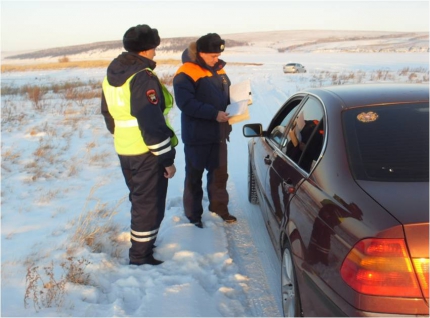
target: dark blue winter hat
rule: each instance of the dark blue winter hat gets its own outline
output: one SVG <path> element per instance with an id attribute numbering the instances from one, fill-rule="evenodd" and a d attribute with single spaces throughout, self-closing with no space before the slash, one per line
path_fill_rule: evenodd
<path id="1" fill-rule="evenodd" d="M 224 51 L 225 46 L 225 42 L 218 34 L 214 33 L 210 33 L 208 34 L 203 36 L 198 39 L 196 43 L 197 45 L 197 52 L 208 53 L 220 53 Z"/>
<path id="2" fill-rule="evenodd" d="M 158 30 L 151 28 L 147 25 L 139 25 L 132 27 L 127 30 L 123 37 L 123 45 L 125 49 L 130 52 L 137 52 L 146 51 L 157 47 L 160 43 L 160 38 L 158 34 Z"/>

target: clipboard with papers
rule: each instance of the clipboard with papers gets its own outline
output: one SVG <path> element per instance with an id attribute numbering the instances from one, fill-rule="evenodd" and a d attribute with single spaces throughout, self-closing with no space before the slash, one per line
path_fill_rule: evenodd
<path id="1" fill-rule="evenodd" d="M 248 106 L 252 104 L 252 96 L 251 91 L 250 80 L 246 80 L 236 84 L 232 84 L 230 87 L 230 104 L 227 106 L 226 113 L 228 113 L 230 118 L 228 122 L 232 125 L 233 124 L 250 118 Z"/>

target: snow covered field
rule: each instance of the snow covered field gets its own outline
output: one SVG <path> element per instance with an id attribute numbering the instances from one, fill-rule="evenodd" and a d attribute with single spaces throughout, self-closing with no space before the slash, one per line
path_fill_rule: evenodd
<path id="1" fill-rule="evenodd" d="M 429 57 L 427 53 L 365 54 L 282 54 L 270 52 L 234 51 L 222 55 L 226 62 L 259 63 L 263 65 L 227 65 L 226 70 L 233 84 L 246 79 L 251 79 L 253 103 L 250 107 L 251 120 L 234 125 L 229 148 L 229 173 L 230 213 L 238 217 L 238 224 L 227 225 L 206 210 L 203 216 L 204 230 L 189 224 L 183 214 L 182 197 L 184 174 L 184 158 L 181 142 L 177 148 L 176 175 L 169 182 L 166 213 L 156 244 L 155 256 L 165 262 L 158 267 L 128 265 L 129 231 L 129 209 L 128 194 L 110 136 L 99 111 L 100 98 L 80 100 L 67 99 L 66 94 L 50 90 L 36 106 L 24 95 L 5 95 L 6 88 L 21 87 L 28 85 L 51 86 L 82 81 L 101 82 L 105 69 L 76 69 L 2 74 L 2 111 L 1 260 L 1 316 L 70 316 L 278 316 L 282 316 L 279 275 L 280 267 L 258 208 L 247 202 L 247 140 L 242 134 L 243 123 L 259 122 L 266 126 L 279 107 L 295 92 L 308 87 L 385 82 L 429 82 Z M 309 71 L 304 74 L 284 74 L 281 67 L 288 62 L 302 63 Z M 180 111 L 175 107 L 171 113 L 171 121 L 180 136 Z M 160 77 L 173 75 L 177 67 L 161 66 L 155 70 Z"/>

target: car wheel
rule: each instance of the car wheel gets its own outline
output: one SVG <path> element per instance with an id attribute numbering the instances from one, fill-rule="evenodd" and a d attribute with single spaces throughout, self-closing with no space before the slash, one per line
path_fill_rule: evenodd
<path id="1" fill-rule="evenodd" d="M 282 255 L 281 281 L 283 313 L 285 317 L 301 317 L 302 315 L 299 293 L 295 271 L 294 265 L 290 249 L 288 244 L 284 244 Z"/>
<path id="2" fill-rule="evenodd" d="M 249 159 L 248 172 L 248 199 L 251 204 L 258 204 L 258 199 L 256 189 L 256 183 L 254 174 L 252 170 L 251 162 Z"/>

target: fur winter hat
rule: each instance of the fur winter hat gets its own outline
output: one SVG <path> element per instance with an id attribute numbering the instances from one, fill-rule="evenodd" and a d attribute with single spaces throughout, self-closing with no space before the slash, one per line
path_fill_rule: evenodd
<path id="1" fill-rule="evenodd" d="M 160 38 L 158 34 L 158 29 L 152 29 L 147 25 L 138 25 L 133 27 L 132 27 L 127 30 L 123 37 L 123 45 L 125 49 L 130 52 L 137 52 L 146 51 L 157 47 L 160 43 Z"/>
<path id="2" fill-rule="evenodd" d="M 224 51 L 225 45 L 225 41 L 221 39 L 221 38 L 218 34 L 214 33 L 207 33 L 209 34 L 203 36 L 198 39 L 196 43 L 197 45 L 197 52 L 208 53 L 220 53 Z"/>

